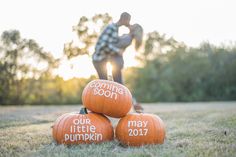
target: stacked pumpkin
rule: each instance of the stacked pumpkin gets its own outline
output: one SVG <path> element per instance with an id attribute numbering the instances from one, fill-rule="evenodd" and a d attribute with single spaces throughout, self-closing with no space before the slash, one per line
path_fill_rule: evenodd
<path id="1" fill-rule="evenodd" d="M 147 144 L 161 144 L 164 142 L 165 134 L 165 130 L 163 121 L 157 116 L 152 114 L 138 113 L 132 113 L 128 114 L 132 106 L 132 96 L 129 90 L 124 86 L 115 82 L 106 80 L 94 80 L 87 84 L 83 92 L 82 97 L 82 101 L 85 108 L 82 108 L 80 112 L 68 113 L 63 115 L 57 119 L 53 127 L 53 137 L 58 143 L 69 144 L 92 143 L 98 143 L 113 140 L 114 134 L 112 125 L 110 121 L 105 115 L 116 118 L 121 118 L 118 123 L 115 130 L 115 134 L 116 138 L 123 144 L 133 146 L 139 146 Z M 87 108 L 93 112 L 87 112 L 86 107 Z"/>

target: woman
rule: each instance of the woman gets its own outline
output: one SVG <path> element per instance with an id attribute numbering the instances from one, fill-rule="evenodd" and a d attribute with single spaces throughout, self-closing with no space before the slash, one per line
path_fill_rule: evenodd
<path id="1" fill-rule="evenodd" d="M 135 44 L 135 48 L 137 51 L 140 47 L 142 43 L 143 31 L 142 27 L 138 24 L 134 24 L 129 26 L 130 31 L 129 34 L 125 34 L 121 36 L 118 38 L 118 42 L 112 44 L 116 47 L 123 50 L 120 53 L 116 54 L 110 55 L 105 59 L 99 62 L 93 61 L 94 66 L 98 74 L 100 79 L 108 79 L 106 66 L 107 62 L 110 62 L 112 65 L 112 72 L 113 80 L 118 83 L 123 84 L 122 74 L 122 70 L 124 66 L 123 53 L 128 46 L 131 45 L 131 44 L 133 40 Z M 133 98 L 133 102 L 134 108 L 136 111 L 137 112 L 142 112 L 143 108 L 138 104 L 135 98 Z"/>
<path id="2" fill-rule="evenodd" d="M 129 34 L 125 34 L 121 36 L 118 38 L 118 42 L 114 43 L 114 46 L 123 50 L 122 51 L 119 55 L 113 55 L 109 56 L 109 58 L 107 62 L 109 61 L 112 65 L 113 70 L 112 72 L 113 80 L 116 82 L 123 84 L 122 73 L 123 72 L 121 72 L 124 66 L 123 53 L 127 47 L 131 45 L 134 40 L 135 48 L 137 51 L 140 47 L 142 43 L 143 34 L 143 30 L 141 26 L 138 24 L 133 24 L 135 25 L 130 25 L 129 30 L 130 28 L 130 32 Z"/>

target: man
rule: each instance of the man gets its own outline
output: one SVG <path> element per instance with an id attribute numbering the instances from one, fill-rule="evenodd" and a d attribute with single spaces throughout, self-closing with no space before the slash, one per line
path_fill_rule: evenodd
<path id="1" fill-rule="evenodd" d="M 93 63 L 98 73 L 100 79 L 107 79 L 107 75 L 105 66 L 108 60 L 108 59 L 117 61 L 116 62 L 117 68 L 122 69 L 124 63 L 122 55 L 122 50 L 113 45 L 114 43 L 118 42 L 118 30 L 120 26 L 124 26 L 129 27 L 130 23 L 131 15 L 126 12 L 123 12 L 120 17 L 121 18 L 117 21 L 119 22 L 109 24 L 104 30 L 99 37 L 95 47 L 95 52 L 93 55 Z M 114 73 L 113 77 L 115 82 L 123 83 L 121 77 L 120 78 L 121 75 L 114 72 Z"/>
<path id="2" fill-rule="evenodd" d="M 99 37 L 95 47 L 95 51 L 92 57 L 93 61 L 93 64 L 98 74 L 100 79 L 104 79 L 107 80 L 107 72 L 106 65 L 108 61 L 112 64 L 113 68 L 112 72 L 113 80 L 118 83 L 123 84 L 122 75 L 121 69 L 122 70 L 124 65 L 123 54 L 122 56 L 123 51 L 124 50 L 115 46 L 115 43 L 117 43 L 119 39 L 118 32 L 119 27 L 121 26 L 125 26 L 129 28 L 130 24 L 131 15 L 127 12 L 123 12 L 120 16 L 120 18 L 116 23 L 112 23 L 107 26 L 103 31 Z M 133 102 L 134 108 L 137 112 L 141 112 L 143 109 L 136 101 L 134 98 Z"/>

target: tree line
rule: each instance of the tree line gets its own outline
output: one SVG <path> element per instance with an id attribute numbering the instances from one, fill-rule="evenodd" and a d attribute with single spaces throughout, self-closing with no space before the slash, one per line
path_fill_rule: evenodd
<path id="1" fill-rule="evenodd" d="M 185 44 L 163 34 L 154 31 L 146 34 L 144 42 L 144 46 L 138 54 L 136 59 L 139 61 L 141 66 L 124 69 L 125 84 L 141 102 L 172 101 L 201 101 L 236 100 L 236 44 L 217 46 L 204 41 L 199 47 L 190 47 Z M 96 78 L 96 76 L 92 76 L 88 79 L 84 78 L 75 78 L 68 80 L 64 80 L 60 77 L 52 74 L 52 71 L 57 68 L 60 63 L 60 59 L 55 59 L 50 52 L 45 51 L 35 40 L 22 38 L 18 30 L 8 30 L 1 33 L 0 46 L 0 105 L 18 105 L 29 104 L 33 105 L 38 104 L 76 104 L 81 103 L 82 90 L 88 82 Z M 108 14 L 97 14 L 91 18 L 85 17 L 81 17 L 77 25 L 73 26 L 73 31 L 77 34 L 79 43 L 69 42 L 64 44 L 64 55 L 69 59 L 83 55 L 91 55 L 90 49 L 93 47 L 100 32 L 112 19 Z"/>

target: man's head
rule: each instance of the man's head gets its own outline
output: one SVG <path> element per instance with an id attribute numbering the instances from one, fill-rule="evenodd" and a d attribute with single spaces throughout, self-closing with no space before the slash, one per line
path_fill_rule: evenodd
<path id="1" fill-rule="evenodd" d="M 129 13 L 125 12 L 123 12 L 120 16 L 119 22 L 118 20 L 119 25 L 123 25 L 129 27 L 131 18 L 131 15 Z"/>

